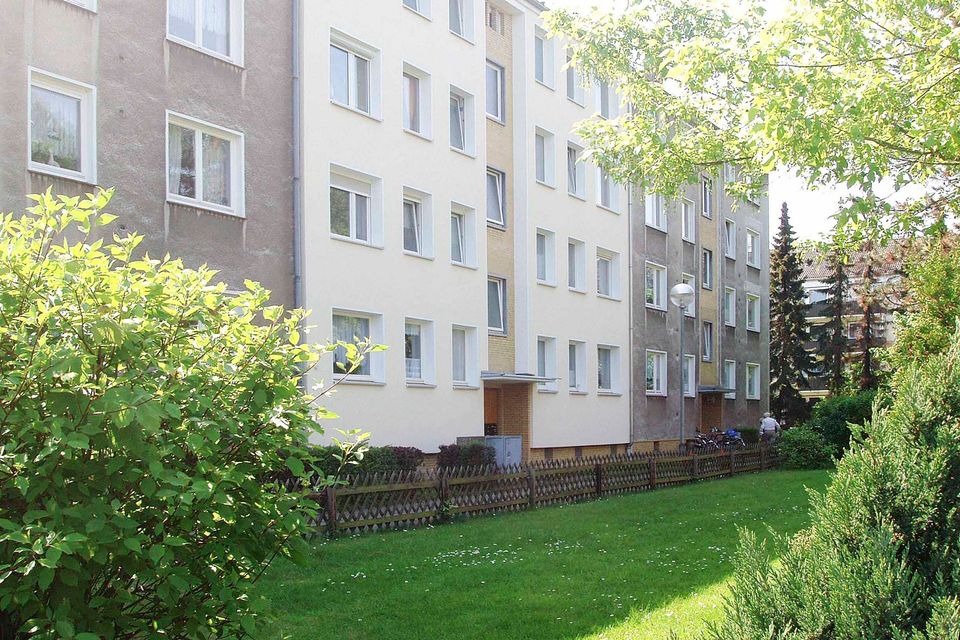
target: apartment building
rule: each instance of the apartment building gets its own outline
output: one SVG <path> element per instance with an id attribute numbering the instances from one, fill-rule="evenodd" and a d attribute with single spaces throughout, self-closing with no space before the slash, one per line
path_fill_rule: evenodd
<path id="1" fill-rule="evenodd" d="M 245 278 L 257 279 L 271 289 L 277 302 L 294 304 L 292 186 L 292 4 L 255 0 L 171 0 L 163 2 L 121 2 L 117 0 L 25 0 L 0 4 L 0 137 L 5 152 L 0 160 L 0 211 L 15 211 L 29 205 L 24 195 L 52 187 L 55 193 L 82 194 L 100 185 L 117 187 L 111 210 L 120 215 L 120 229 L 144 234 L 144 249 L 154 256 L 175 255 L 190 265 L 210 264 L 231 287 L 241 288 Z"/>

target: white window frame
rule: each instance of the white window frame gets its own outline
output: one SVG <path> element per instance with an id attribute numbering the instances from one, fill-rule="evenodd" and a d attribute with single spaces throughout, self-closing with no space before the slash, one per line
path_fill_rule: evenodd
<path id="1" fill-rule="evenodd" d="M 584 150 L 583 147 L 568 140 L 567 145 L 567 153 L 565 165 L 567 177 L 567 191 L 569 195 L 582 200 L 586 200 L 586 164 L 581 158 Z M 572 173 L 575 180 L 571 181 L 571 168 L 570 164 L 571 152 L 575 154 L 576 158 Z"/>
<path id="2" fill-rule="evenodd" d="M 450 251 L 451 264 L 472 269 L 477 269 L 477 231 L 476 212 L 474 208 L 455 202 L 451 202 L 450 211 L 451 217 L 456 216 L 460 217 L 461 248 L 462 261 L 458 262 L 453 259 L 452 244 L 453 225 L 451 220 L 450 230 L 451 234 Z"/>
<path id="3" fill-rule="evenodd" d="M 489 95 L 490 87 L 490 79 L 488 74 L 490 70 L 496 74 L 497 102 L 497 113 L 491 113 L 489 110 L 490 103 L 488 94 L 485 100 L 485 110 L 487 117 L 501 124 L 506 124 L 506 97 L 505 70 L 503 66 L 491 60 L 486 59 L 485 84 L 485 89 Z"/>
<path id="4" fill-rule="evenodd" d="M 681 372 L 681 381 L 683 388 L 683 396 L 690 398 L 696 397 L 697 391 L 696 376 L 697 366 L 696 368 L 697 360 L 695 355 L 688 354 L 684 354 L 683 359 L 683 368 Z"/>
<path id="5" fill-rule="evenodd" d="M 556 236 L 555 232 L 542 228 L 537 228 L 535 235 L 535 254 L 536 280 L 538 284 L 554 287 L 556 286 Z M 540 265 L 541 261 L 540 238 L 543 238 L 543 262 L 544 270 L 541 278 Z"/>
<path id="6" fill-rule="evenodd" d="M 703 321 L 701 324 L 701 354 L 703 362 L 712 362 L 713 350 L 715 342 L 715 327 L 713 321 Z"/>
<path id="7" fill-rule="evenodd" d="M 723 378 L 722 382 L 724 387 L 734 389 L 734 391 L 725 393 L 724 395 L 725 399 L 734 400 L 736 399 L 737 364 L 736 360 L 724 359 Z"/>
<path id="8" fill-rule="evenodd" d="M 487 179 L 495 178 L 499 200 L 497 204 L 497 209 L 499 212 L 499 220 L 490 218 L 490 201 L 487 202 L 486 211 L 486 218 L 488 225 L 492 225 L 501 228 L 506 228 L 507 206 L 506 174 L 501 170 L 488 166 L 486 171 Z M 489 194 L 489 181 L 485 193 Z"/>
<path id="9" fill-rule="evenodd" d="M 429 140 L 432 136 L 432 86 L 431 77 L 429 73 L 404 61 L 403 67 L 401 92 L 402 96 L 402 123 L 404 131 Z M 408 113 L 407 91 L 407 76 L 416 80 L 418 116 L 416 123 L 409 119 L 413 115 Z"/>
<path id="10" fill-rule="evenodd" d="M 727 217 L 724 222 L 724 253 L 725 257 L 735 260 L 737 256 L 737 225 L 735 221 Z"/>
<path id="11" fill-rule="evenodd" d="M 620 300 L 620 257 L 619 253 L 598 247 L 596 254 L 596 259 L 595 263 L 597 271 L 597 293 L 598 297 L 614 300 Z M 603 260 L 609 262 L 609 272 L 608 293 L 601 292 L 601 284 L 599 263 Z"/>
<path id="12" fill-rule="evenodd" d="M 359 244 L 379 248 L 383 248 L 382 180 L 378 177 L 367 174 L 344 166 L 331 163 L 329 173 L 329 187 L 334 187 L 352 193 L 369 197 L 368 216 L 368 240 L 364 241 L 351 236 L 344 236 L 334 233 L 329 219 L 327 227 L 330 232 L 330 237 L 339 241 Z M 353 205 L 351 202 L 351 235 L 355 222 L 353 215 Z M 329 199 L 327 205 L 327 213 L 329 218 L 330 208 Z"/>
<path id="13" fill-rule="evenodd" d="M 556 188 L 556 167 L 555 136 L 552 132 L 536 126 L 534 140 L 534 166 L 535 170 L 534 175 L 536 182 L 551 188 Z M 542 144 L 538 140 L 542 140 Z"/>
<path id="14" fill-rule="evenodd" d="M 712 219 L 713 217 L 713 193 L 714 187 L 712 178 L 704 176 L 701 180 L 702 215 L 707 218 Z"/>
<path id="15" fill-rule="evenodd" d="M 64 0 L 68 3 L 79 7 L 87 10 L 93 13 L 97 13 L 97 0 Z"/>
<path id="16" fill-rule="evenodd" d="M 714 262 L 713 250 L 703 248 L 701 252 L 701 279 L 703 288 L 709 290 L 713 290 Z"/>
<path id="17" fill-rule="evenodd" d="M 737 292 L 735 288 L 727 286 L 724 290 L 722 305 L 723 318 L 725 326 L 732 327 L 736 327 L 737 317 Z"/>
<path id="18" fill-rule="evenodd" d="M 760 233 L 748 227 L 746 230 L 746 238 L 747 257 L 746 262 L 748 266 L 759 269 L 760 267 Z"/>
<path id="19" fill-rule="evenodd" d="M 657 310 L 666 311 L 667 307 L 667 266 L 649 261 L 645 261 L 644 286 L 644 298 L 646 307 Z M 651 273 L 653 273 L 655 279 L 652 294 L 652 301 L 650 298 L 647 284 Z"/>
<path id="20" fill-rule="evenodd" d="M 495 335 L 507 335 L 508 330 L 507 321 L 508 316 L 507 307 L 508 300 L 506 290 L 506 279 L 494 276 L 488 276 L 487 281 L 487 300 L 488 310 L 487 314 L 488 324 L 488 332 Z M 496 284 L 500 310 L 500 327 L 490 326 L 489 323 L 490 316 L 489 309 L 489 305 L 490 299 L 489 295 L 490 289 L 490 284 Z"/>
<path id="21" fill-rule="evenodd" d="M 747 400 L 760 400 L 761 394 L 761 377 L 760 364 L 756 363 L 747 362 L 745 366 L 746 374 L 746 396 Z M 751 383 L 751 371 L 755 371 L 755 385 Z"/>
<path id="22" fill-rule="evenodd" d="M 585 107 L 586 99 L 586 92 L 583 86 L 582 76 L 576 66 L 572 64 L 572 58 L 568 50 L 566 56 L 565 74 L 566 88 L 566 96 L 568 100 L 581 107 Z"/>
<path id="23" fill-rule="evenodd" d="M 170 5 L 169 0 L 166 3 L 166 36 L 167 40 L 241 67 L 244 66 L 244 0 L 229 0 L 229 32 L 228 36 L 230 52 L 226 55 L 204 47 L 202 43 L 203 19 L 203 2 L 199 0 L 195 2 L 194 42 L 172 34 L 170 27 Z"/>
<path id="24" fill-rule="evenodd" d="M 474 15 L 474 0 L 449 0 L 448 5 L 448 27 L 451 33 L 458 37 L 463 39 L 472 44 L 475 42 Z M 449 10 L 452 3 L 457 3 L 460 8 L 460 20 L 461 22 L 459 31 L 454 28 L 453 15 Z"/>
<path id="25" fill-rule="evenodd" d="M 695 243 L 696 239 L 696 223 L 697 217 L 694 208 L 694 202 L 685 198 L 680 201 L 681 219 L 681 232 L 682 240 L 691 243 Z"/>
<path id="26" fill-rule="evenodd" d="M 568 238 L 567 248 L 567 281 L 569 290 L 578 293 L 586 293 L 587 290 L 586 285 L 587 278 L 586 273 L 586 243 L 573 237 Z M 571 267 L 570 254 L 571 247 L 574 251 L 573 262 L 574 270 L 571 278 L 570 265 Z"/>
<path id="27" fill-rule="evenodd" d="M 608 172 L 597 166 L 597 205 L 602 208 L 619 214 L 620 198 L 619 187 L 614 179 Z M 609 195 L 609 202 L 604 203 L 604 193 L 605 187 L 608 191 Z"/>
<path id="28" fill-rule="evenodd" d="M 476 153 L 476 119 L 474 115 L 475 105 L 475 99 L 473 95 L 453 85 L 450 85 L 450 103 L 449 107 L 450 123 L 450 146 L 452 150 L 474 157 Z M 454 143 L 452 111 L 452 103 L 455 98 L 462 104 L 462 112 L 460 124 L 463 130 L 463 148 L 457 147 Z"/>
<path id="29" fill-rule="evenodd" d="M 429 259 L 433 259 L 434 255 L 432 201 L 431 194 L 405 185 L 402 195 L 401 235 L 403 231 L 403 225 L 406 212 L 406 203 L 411 202 L 418 205 L 419 223 L 417 238 L 419 246 L 417 251 L 410 250 L 403 244 L 403 250 L 406 255 Z"/>
<path id="30" fill-rule="evenodd" d="M 499 34 L 503 35 L 505 32 L 506 15 L 503 11 L 489 3 L 486 4 L 485 19 L 485 23 L 487 27 Z"/>
<path id="31" fill-rule="evenodd" d="M 586 374 L 586 342 L 579 340 L 571 340 L 568 342 L 567 357 L 567 385 L 569 393 L 581 395 L 587 393 Z M 573 354 L 573 358 L 570 357 L 572 348 Z"/>
<path id="32" fill-rule="evenodd" d="M 667 224 L 664 197 L 659 194 L 651 193 L 645 195 L 644 201 L 645 217 L 645 225 L 660 231 L 667 232 Z"/>
<path id="33" fill-rule="evenodd" d="M 356 84 L 348 76 L 348 103 L 334 99 L 331 82 L 329 99 L 331 103 L 358 114 L 378 120 L 381 119 L 380 79 L 381 75 L 381 55 L 378 49 L 356 38 L 336 29 L 330 29 L 330 46 L 347 52 L 349 57 L 348 66 L 348 72 L 355 73 L 356 66 L 355 59 L 360 57 L 368 62 L 368 89 L 369 111 L 364 111 L 356 106 Z"/>
<path id="34" fill-rule="evenodd" d="M 415 14 L 427 19 L 431 19 L 432 13 L 431 14 L 432 5 L 431 0 L 401 0 L 401 4 L 407 9 L 411 11 Z"/>
<path id="35" fill-rule="evenodd" d="M 29 171 L 71 179 L 91 184 L 97 182 L 97 142 L 96 87 L 32 67 L 28 67 L 27 92 L 27 116 L 26 147 Z M 73 98 L 79 101 L 80 112 L 78 125 L 80 137 L 80 171 L 74 171 L 38 162 L 32 161 L 32 90 L 33 86 Z"/>
<path id="36" fill-rule="evenodd" d="M 334 365 L 333 380 L 341 380 L 345 383 L 378 383 L 383 384 L 385 380 L 384 358 L 382 353 L 375 352 L 367 355 L 364 359 L 369 368 L 369 373 L 365 374 L 354 373 L 348 375 L 337 370 Z M 342 316 L 365 319 L 369 322 L 370 336 L 356 336 L 361 339 L 368 338 L 372 344 L 383 344 L 383 318 L 381 314 L 367 311 L 334 307 L 330 315 L 331 326 L 330 336 L 335 335 L 332 329 L 333 323 L 333 316 Z"/>
<path id="37" fill-rule="evenodd" d="M 619 116 L 619 99 L 615 87 L 611 85 L 605 80 L 597 80 L 594 84 L 594 91 L 598 116 L 604 119 L 613 119 Z M 604 113 L 604 102 L 606 102 L 606 113 Z"/>
<path id="38" fill-rule="evenodd" d="M 245 181 L 244 134 L 238 131 L 225 128 L 182 114 L 167 110 L 165 129 L 165 150 L 166 200 L 173 203 L 191 207 L 196 209 L 212 211 L 241 218 L 245 217 Z M 202 177 L 203 155 L 201 140 L 203 133 L 226 139 L 230 142 L 231 166 L 231 198 L 232 206 L 228 207 L 203 201 L 203 182 Z M 197 198 L 191 198 L 172 193 L 170 182 L 169 132 L 170 124 L 195 130 L 195 158 L 197 170 L 196 181 Z"/>
<path id="39" fill-rule="evenodd" d="M 477 389 L 480 385 L 478 334 L 477 327 L 472 325 L 454 324 L 451 329 L 451 380 L 454 388 Z M 456 380 L 454 362 L 455 348 L 454 343 L 455 339 L 454 335 L 458 330 L 464 333 L 464 371 L 465 375 L 463 380 Z"/>
<path id="40" fill-rule="evenodd" d="M 666 397 L 668 386 L 667 355 L 666 351 L 647 349 L 645 353 L 645 366 L 644 370 L 645 392 L 646 396 Z M 648 375 L 652 361 L 653 363 L 653 378 L 651 387 L 651 380 Z"/>
<path id="41" fill-rule="evenodd" d="M 534 44 L 534 78 L 537 83 L 553 91 L 555 88 L 555 43 L 553 38 L 550 38 L 545 30 L 538 26 L 535 27 Z M 538 42 L 540 43 L 540 48 L 541 56 L 538 62 L 537 50 Z M 538 72 L 541 77 L 537 77 Z"/>
<path id="42" fill-rule="evenodd" d="M 598 395 L 620 395 L 620 350 L 618 346 L 606 344 L 597 344 L 597 391 Z M 609 353 L 609 371 L 610 383 L 608 387 L 601 386 L 600 366 L 602 350 Z"/>
<path id="43" fill-rule="evenodd" d="M 692 318 L 696 318 L 696 277 L 692 274 L 686 273 L 682 273 L 681 278 L 681 282 L 689 285 L 694 290 L 695 294 L 693 303 L 684 309 L 684 313 L 685 317 Z"/>
<path id="44" fill-rule="evenodd" d="M 846 326 L 846 336 L 848 340 L 858 340 L 862 324 L 855 322 L 848 322 Z"/>
<path id="45" fill-rule="evenodd" d="M 436 356 L 434 322 L 427 319 L 407 317 L 404 321 L 404 377 L 408 386 L 436 386 Z M 420 371 L 420 376 L 411 375 L 411 368 L 406 357 L 406 349 L 407 329 L 411 325 L 419 328 L 420 349 L 419 365 Z"/>
<path id="46" fill-rule="evenodd" d="M 747 327 L 748 331 L 760 333 L 761 324 L 761 309 L 760 304 L 761 298 L 758 294 L 746 293 L 746 309 Z M 755 311 L 751 315 L 751 308 Z"/>
<path id="47" fill-rule="evenodd" d="M 541 335 L 536 338 L 536 350 L 537 376 L 542 377 L 555 378 L 548 382 L 539 382 L 537 385 L 538 391 L 542 393 L 555 393 L 558 391 L 557 372 L 557 341 L 555 337 Z"/>

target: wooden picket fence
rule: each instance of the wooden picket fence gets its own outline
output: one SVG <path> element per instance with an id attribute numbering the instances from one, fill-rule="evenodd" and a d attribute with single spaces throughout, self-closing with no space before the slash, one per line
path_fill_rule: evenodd
<path id="1" fill-rule="evenodd" d="M 317 531 L 335 535 L 414 527 L 439 523 L 454 517 L 469 517 L 488 513 L 525 510 L 547 505 L 569 503 L 612 495 L 631 493 L 754 471 L 763 471 L 779 465 L 777 448 L 757 444 L 747 448 L 733 449 L 702 455 L 681 455 L 667 452 L 534 462 L 504 467 L 495 466 L 463 467 L 348 476 L 341 485 L 326 488 L 314 494 L 321 506 L 314 524 Z"/>

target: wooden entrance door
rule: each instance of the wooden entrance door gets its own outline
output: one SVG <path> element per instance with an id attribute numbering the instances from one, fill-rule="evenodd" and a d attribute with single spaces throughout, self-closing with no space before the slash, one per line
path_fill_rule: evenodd
<path id="1" fill-rule="evenodd" d="M 499 435 L 499 425 L 500 419 L 499 415 L 500 403 L 500 389 L 496 388 L 484 388 L 484 415 L 485 435 Z"/>

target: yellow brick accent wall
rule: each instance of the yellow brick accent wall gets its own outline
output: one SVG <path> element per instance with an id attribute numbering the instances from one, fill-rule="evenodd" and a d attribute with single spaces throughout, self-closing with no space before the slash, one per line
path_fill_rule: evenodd
<path id="1" fill-rule="evenodd" d="M 500 390 L 501 403 L 499 421 L 499 435 L 522 436 L 522 461 L 526 462 L 529 458 L 530 430 L 530 419 L 532 399 L 532 385 L 524 384 L 508 384 L 502 386 Z"/>
<path id="2" fill-rule="evenodd" d="M 512 66 L 513 62 L 512 40 L 513 34 L 511 16 L 506 15 L 502 34 L 486 25 L 485 32 L 488 59 L 504 68 L 505 98 L 505 124 L 486 118 L 486 133 L 487 161 L 490 166 L 504 172 L 506 177 L 506 229 L 487 226 L 487 267 L 489 275 L 505 278 L 507 297 L 506 303 L 507 331 L 506 336 L 490 335 L 488 339 L 488 369 L 496 371 L 514 371 L 516 359 L 515 352 L 515 277 L 513 199 L 514 195 L 513 128 L 512 110 L 513 102 L 512 82 L 513 78 Z"/>
<path id="3" fill-rule="evenodd" d="M 713 175 L 713 199 L 712 206 L 713 218 L 708 218 L 699 213 L 698 218 L 701 245 L 701 249 L 710 249 L 713 253 L 713 290 L 703 289 L 701 281 L 699 318 L 700 322 L 707 321 L 713 323 L 713 347 L 712 360 L 708 363 L 699 358 L 700 366 L 700 383 L 706 385 L 718 385 L 717 365 L 718 353 L 718 335 L 721 330 L 719 319 L 719 297 L 722 286 L 719 278 L 721 257 L 717 221 L 719 217 L 719 206 L 718 189 L 722 188 L 717 177 Z M 702 324 L 698 324 L 698 331 L 702 331 Z M 698 257 L 702 263 L 702 255 Z"/>

